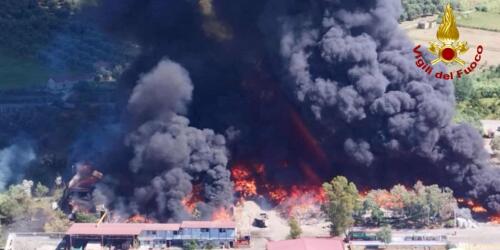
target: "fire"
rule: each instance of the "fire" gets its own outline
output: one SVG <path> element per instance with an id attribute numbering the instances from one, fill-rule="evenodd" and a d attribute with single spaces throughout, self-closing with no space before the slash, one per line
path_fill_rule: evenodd
<path id="1" fill-rule="evenodd" d="M 375 201 L 380 207 L 388 209 L 402 208 L 403 207 L 403 203 L 400 197 L 393 195 L 389 192 L 386 190 L 382 190 L 384 191 L 374 192 L 370 193 L 375 196 L 374 199 Z"/>
<path id="2" fill-rule="evenodd" d="M 146 217 L 139 214 L 135 214 L 126 220 L 126 223 L 154 223 L 154 221 Z"/>
<path id="3" fill-rule="evenodd" d="M 457 201 L 457 202 L 466 206 L 470 209 L 475 213 L 487 213 L 487 211 L 482 205 L 477 202 L 473 200 L 469 199 L 458 198 Z"/>
<path id="4" fill-rule="evenodd" d="M 191 197 L 185 197 L 181 202 L 186 210 L 187 211 L 192 214 L 196 206 L 196 202 L 193 202 L 191 199 Z"/>
<path id="5" fill-rule="evenodd" d="M 274 202 L 278 204 L 284 201 L 287 197 L 288 195 L 288 193 L 284 188 L 280 187 L 279 187 L 274 189 L 270 188 L 271 189 L 268 193 L 270 199 Z M 269 184 L 268 188 L 270 186 Z"/>
<path id="6" fill-rule="evenodd" d="M 242 197 L 249 197 L 257 195 L 257 189 L 256 182 L 253 178 L 249 170 L 245 168 L 245 167 L 241 165 L 236 165 L 238 166 L 233 167 L 231 171 L 234 182 L 235 187 L 235 191 L 239 192 L 240 193 Z M 263 164 L 262 166 L 262 172 L 263 170 Z"/>
<path id="7" fill-rule="evenodd" d="M 480 205 L 476 205 L 472 207 L 471 210 L 476 213 L 485 213 L 488 211 L 485 208 Z"/>
<path id="8" fill-rule="evenodd" d="M 496 224 L 500 224 L 500 214 L 496 214 L 491 216 L 490 215 L 489 220 L 490 222 Z"/>
<path id="9" fill-rule="evenodd" d="M 212 220 L 215 221 L 230 221 L 232 220 L 232 216 L 230 212 L 224 208 L 218 208 L 212 215 Z"/>
<path id="10" fill-rule="evenodd" d="M 325 195 L 320 185 L 306 185 L 302 186 L 294 185 L 289 187 L 267 183 L 265 177 L 266 171 L 264 164 L 235 164 L 231 170 L 232 179 L 235 186 L 235 191 L 238 192 L 242 200 L 256 197 L 260 195 L 268 199 L 286 216 L 292 216 L 300 218 L 302 214 L 311 214 L 310 211 L 313 210 L 319 213 L 320 206 L 325 200 Z M 297 167 L 308 168 L 308 166 L 305 165 Z"/>
<path id="11" fill-rule="evenodd" d="M 192 192 L 187 196 L 182 199 L 181 202 L 185 209 L 185 210 L 191 214 L 193 214 L 194 211 L 198 202 L 202 200 L 200 196 L 201 190 L 202 189 L 201 185 L 194 185 L 193 188 Z"/>
<path id="12" fill-rule="evenodd" d="M 292 217 L 301 218 L 307 216 L 313 215 L 319 213 L 321 205 L 325 202 L 326 198 L 324 191 L 321 187 L 311 187 L 297 186 L 293 186 L 288 190 L 281 187 L 275 189 L 269 192 L 269 195 L 272 200 L 277 203 L 279 208 L 284 216 L 288 217 Z"/>

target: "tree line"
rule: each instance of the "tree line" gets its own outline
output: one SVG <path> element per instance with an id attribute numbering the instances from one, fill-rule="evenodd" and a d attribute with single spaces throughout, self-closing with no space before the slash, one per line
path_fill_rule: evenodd
<path id="1" fill-rule="evenodd" d="M 330 182 L 322 184 L 327 199 L 321 208 L 330 224 L 330 235 L 337 236 L 346 234 L 347 230 L 353 226 L 371 226 L 382 227 L 377 237 L 382 241 L 387 241 L 390 236 L 390 228 L 422 228 L 432 226 L 445 226 L 454 222 L 454 213 L 457 208 L 457 202 L 453 195 L 452 189 L 446 188 L 442 188 L 436 185 L 425 186 L 421 182 L 417 182 L 413 187 L 409 188 L 402 185 L 395 185 L 391 190 L 373 190 L 361 196 L 355 184 L 342 176 L 337 176 Z M 298 231 L 295 227 L 294 231 Z"/>
<path id="2" fill-rule="evenodd" d="M 401 14 L 400 21 L 406 21 L 413 20 L 420 17 L 438 14 L 443 12 L 443 8 L 445 4 L 451 2 L 454 9 L 460 9 L 459 1 L 455 0 L 450 1 L 446 0 L 402 0 L 403 13 Z"/>
<path id="3" fill-rule="evenodd" d="M 454 120 L 457 122 L 463 122 L 471 124 L 479 130 L 482 131 L 480 120 L 483 119 L 500 119 L 500 65 L 496 66 L 491 66 L 483 70 L 480 74 L 468 75 L 462 77 L 462 78 L 454 80 L 455 92 L 455 98 L 457 101 L 457 115 Z"/>
<path id="4" fill-rule="evenodd" d="M 111 38 L 99 30 L 93 22 L 82 17 L 76 7 L 66 0 L 1 0 L 0 5 L 0 40 L 0 49 L 12 53 L 16 56 L 38 59 L 42 64 L 58 70 L 88 71 L 94 69 L 94 64 L 99 61 L 114 62 L 121 63 L 128 58 L 126 52 L 128 50 L 124 43 Z"/>

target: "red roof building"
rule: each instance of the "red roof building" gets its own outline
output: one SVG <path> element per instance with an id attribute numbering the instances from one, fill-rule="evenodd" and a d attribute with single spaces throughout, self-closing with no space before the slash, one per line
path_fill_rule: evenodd
<path id="1" fill-rule="evenodd" d="M 302 238 L 300 239 L 288 240 L 280 241 L 276 241 L 268 242 L 266 248 L 268 250 L 344 250 L 344 245 L 342 239 L 338 238 Z"/>
<path id="2" fill-rule="evenodd" d="M 236 240 L 236 226 L 234 222 L 230 221 L 185 221 L 181 223 L 75 223 L 67 230 L 66 234 L 68 247 L 83 247 L 90 242 L 100 242 L 101 246 L 115 246 L 119 249 L 128 249 L 132 246 L 136 247 L 139 246 L 146 248 L 163 248 L 175 245 L 182 246 L 183 242 L 187 240 L 195 240 L 201 243 L 221 247 L 234 247 Z"/>
<path id="3" fill-rule="evenodd" d="M 129 235 L 139 235 L 142 231 L 147 230 L 162 231 L 160 230 L 168 231 L 172 231 L 179 230 L 181 224 L 176 224 L 172 223 L 168 224 L 160 224 L 150 223 L 152 224 L 140 223 L 135 224 L 133 223 L 103 223 L 99 224 L 93 223 L 75 223 L 67 230 L 66 234 L 69 235 L 111 235 L 120 235 L 124 236 Z"/>

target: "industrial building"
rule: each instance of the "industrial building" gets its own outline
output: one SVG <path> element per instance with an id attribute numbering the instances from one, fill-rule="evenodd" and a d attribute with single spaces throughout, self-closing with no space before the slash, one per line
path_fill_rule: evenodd
<path id="1" fill-rule="evenodd" d="M 351 250 L 376 250 L 380 249 L 389 250 L 447 250 L 447 236 L 443 235 L 425 234 L 412 232 L 396 233 L 392 234 L 391 241 L 392 242 L 386 243 L 377 238 L 374 230 L 358 230 L 356 231 L 351 231 L 346 239 L 347 243 L 346 244 L 347 248 Z"/>
<path id="2" fill-rule="evenodd" d="M 195 241 L 200 245 L 210 245 L 215 247 L 226 248 L 234 247 L 236 243 L 236 227 L 234 222 L 230 221 L 185 221 L 181 223 L 102 223 L 98 224 L 94 223 L 76 223 L 71 226 L 66 233 L 66 241 L 67 249 L 78 248 L 85 248 L 88 244 L 97 243 L 104 247 L 123 249 L 158 249 L 167 248 L 171 246 L 182 246 L 188 242 Z"/>
<path id="3" fill-rule="evenodd" d="M 301 238 L 299 239 L 288 240 L 278 241 L 272 241 L 267 243 L 266 250 L 326 250 L 344 250 L 344 244 L 342 239 L 338 238 Z"/>

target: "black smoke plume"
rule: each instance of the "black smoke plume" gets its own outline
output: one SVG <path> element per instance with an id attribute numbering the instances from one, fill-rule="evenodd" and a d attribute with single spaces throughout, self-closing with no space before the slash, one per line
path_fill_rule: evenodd
<path id="1" fill-rule="evenodd" d="M 276 0 L 272 1 L 174 0 L 102 0 L 95 12 L 103 27 L 120 37 L 139 43 L 143 52 L 122 79 L 124 93 L 132 94 L 128 105 L 132 133 L 127 136 L 127 145 L 133 152 L 115 155 L 112 165 L 129 164 L 132 176 L 121 175 L 127 182 L 115 185 L 113 193 L 128 201 L 129 207 L 155 207 L 154 216 L 176 218 L 184 216 L 179 208 L 181 199 L 192 190 L 194 182 L 205 183 L 205 203 L 220 205 L 231 195 L 226 164 L 228 160 L 223 137 L 210 130 L 194 129 L 207 127 L 221 133 L 229 128 L 231 162 L 257 162 L 266 164 L 266 176 L 270 182 L 286 185 L 324 181 L 337 174 L 344 174 L 362 186 L 385 187 L 399 182 L 411 183 L 417 180 L 451 186 L 457 194 L 481 200 L 491 211 L 500 211 L 500 170 L 490 167 L 479 133 L 466 124 L 453 124 L 454 102 L 452 82 L 428 77 L 416 69 L 412 52 L 413 45 L 396 23 L 402 9 L 398 0 Z M 118 173 L 124 166 L 112 166 L 108 173 Z M 141 187 L 138 183 L 150 183 Z"/>

